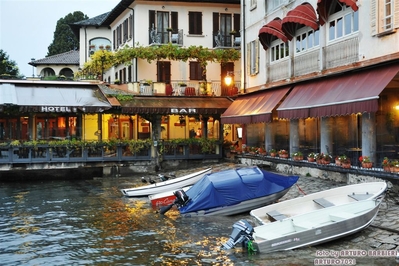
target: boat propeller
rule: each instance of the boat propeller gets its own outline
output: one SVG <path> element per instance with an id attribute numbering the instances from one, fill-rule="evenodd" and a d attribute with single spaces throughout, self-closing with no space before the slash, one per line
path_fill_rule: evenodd
<path id="1" fill-rule="evenodd" d="M 224 244 L 222 245 L 222 249 L 226 250 L 231 249 L 238 243 L 242 243 L 243 247 L 247 246 L 248 242 L 253 240 L 252 234 L 254 233 L 254 229 L 251 224 L 247 221 L 243 219 L 234 224 L 233 226 L 233 230 L 228 241 Z"/>
<path id="2" fill-rule="evenodd" d="M 179 207 L 181 207 L 187 204 L 187 203 L 190 199 L 187 195 L 184 190 L 178 190 L 172 193 L 176 196 L 176 197 L 175 201 L 171 204 L 160 208 L 160 214 L 164 214 L 168 211 L 175 205 Z"/>

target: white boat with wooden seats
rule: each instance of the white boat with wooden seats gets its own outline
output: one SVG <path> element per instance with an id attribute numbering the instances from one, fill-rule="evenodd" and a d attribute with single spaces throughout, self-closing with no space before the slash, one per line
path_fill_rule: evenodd
<path id="1" fill-rule="evenodd" d="M 283 201 L 270 205 L 251 210 L 250 214 L 253 218 L 256 225 L 266 224 L 274 221 L 296 216 L 313 211 L 329 207 L 343 205 L 352 202 L 378 198 L 386 192 L 387 186 L 386 182 L 366 182 L 368 183 L 353 184 L 326 190 Z"/>
<path id="2" fill-rule="evenodd" d="M 228 241 L 222 245 L 222 249 L 230 249 L 240 243 L 249 250 L 262 253 L 296 249 L 301 247 L 312 246 L 350 235 L 360 231 L 368 227 L 377 215 L 382 199 L 373 199 L 357 201 L 321 209 L 314 210 L 281 220 L 259 226 L 253 228 L 246 220 L 240 220 L 233 225 L 233 230 Z"/>

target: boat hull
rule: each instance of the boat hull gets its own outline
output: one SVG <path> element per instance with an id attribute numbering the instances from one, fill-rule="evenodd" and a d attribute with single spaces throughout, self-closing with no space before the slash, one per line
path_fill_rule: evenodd
<path id="1" fill-rule="evenodd" d="M 151 203 L 151 206 L 156 209 L 157 209 L 160 207 L 167 206 L 174 203 L 176 196 L 172 193 L 176 190 L 172 190 L 174 191 L 170 191 L 147 196 L 148 197 Z M 187 191 L 191 186 L 186 187 L 182 188 L 183 191 Z"/>
<path id="2" fill-rule="evenodd" d="M 271 217 L 269 214 L 273 212 L 281 214 L 280 218 L 286 218 L 291 217 L 316 210 L 326 208 L 313 201 L 321 198 L 331 203 L 335 206 L 337 206 L 361 200 L 368 200 L 377 198 L 384 194 L 387 188 L 386 182 L 371 182 L 369 183 L 364 183 L 344 186 L 323 191 L 310 194 L 300 197 L 288 200 L 251 210 L 250 214 L 255 224 L 258 225 L 266 224 L 276 220 L 280 217 Z"/>
<path id="3" fill-rule="evenodd" d="M 157 183 L 149 185 L 138 187 L 125 189 L 121 189 L 122 195 L 129 197 L 143 197 L 148 196 L 154 194 L 180 189 L 184 187 L 192 185 L 202 178 L 205 175 L 211 173 L 212 168 L 209 168 L 184 176 Z"/>
<path id="4" fill-rule="evenodd" d="M 312 226 L 312 221 L 315 221 L 315 217 L 323 217 L 323 214 L 318 215 L 319 211 L 315 211 L 313 216 L 308 218 L 308 222 L 302 223 L 312 228 L 305 229 L 303 228 L 290 233 L 284 233 L 283 227 L 287 227 L 282 223 L 292 223 L 293 228 L 297 228 L 302 224 L 296 224 L 297 218 L 283 220 L 261 226 L 255 227 L 253 247 L 259 252 L 264 253 L 268 253 L 277 251 L 290 250 L 306 246 L 313 246 L 347 236 L 358 232 L 369 226 L 378 213 L 380 203 L 370 200 L 371 204 L 369 209 L 358 215 L 354 215 L 353 217 L 335 221 L 332 219 L 338 219 L 341 210 L 336 208 L 328 215 L 333 218 L 329 221 Z M 274 235 L 279 233 L 279 236 Z"/>

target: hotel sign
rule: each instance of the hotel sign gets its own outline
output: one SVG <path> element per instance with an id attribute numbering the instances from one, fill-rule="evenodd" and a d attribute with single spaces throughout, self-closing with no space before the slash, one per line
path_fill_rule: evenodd
<path id="1" fill-rule="evenodd" d="M 197 110 L 194 108 L 187 108 L 189 109 L 183 108 L 172 108 L 171 111 L 172 114 L 193 114 L 197 113 Z"/>
<path id="2" fill-rule="evenodd" d="M 76 107 L 70 108 L 72 107 L 60 106 L 41 106 L 41 112 L 77 112 L 77 108 Z"/>

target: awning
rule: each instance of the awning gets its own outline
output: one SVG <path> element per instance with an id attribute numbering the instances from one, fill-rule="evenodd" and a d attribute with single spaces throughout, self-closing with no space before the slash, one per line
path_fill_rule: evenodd
<path id="1" fill-rule="evenodd" d="M 285 87 L 280 89 L 272 89 L 260 92 L 261 93 L 254 93 L 240 97 L 232 103 L 230 107 L 222 114 L 221 119 L 222 124 L 246 124 L 264 122 L 272 122 L 272 111 L 276 108 L 277 104 L 281 101 L 291 87 Z"/>
<path id="2" fill-rule="evenodd" d="M 399 71 L 399 64 L 391 65 L 381 66 L 370 69 L 347 73 L 341 76 L 337 76 L 319 79 L 314 81 L 304 83 L 296 86 L 277 109 L 279 118 L 295 119 L 313 117 L 324 117 L 340 115 L 349 115 L 354 113 L 375 112 L 378 110 L 378 101 L 379 95 Z"/>
<path id="3" fill-rule="evenodd" d="M 317 7 L 317 12 L 319 15 L 319 23 L 320 25 L 324 25 L 328 20 L 329 11 L 333 2 L 334 1 L 328 0 L 318 0 Z M 358 9 L 357 3 L 356 5 L 357 0 L 338 0 L 339 2 L 344 4 L 352 8 L 352 10 L 356 12 Z"/>
<path id="4" fill-rule="evenodd" d="M 0 105 L 4 110 L 4 106 L 17 106 L 21 112 L 59 112 L 64 113 L 82 111 L 80 112 L 93 113 L 98 113 L 111 108 L 110 104 L 97 85 L 79 85 L 79 82 L 74 85 L 61 85 L 49 83 L 44 84 L 26 83 L 0 83 Z"/>
<path id="5" fill-rule="evenodd" d="M 166 115 L 173 114 L 183 115 L 198 114 L 203 114 L 213 115 L 222 114 L 232 103 L 232 101 L 223 97 L 181 97 L 173 96 L 169 97 L 161 96 L 135 96 L 132 100 L 121 102 L 122 113 L 135 114 L 162 114 Z"/>
<path id="6" fill-rule="evenodd" d="M 258 37 L 264 49 L 265 50 L 266 50 L 270 47 L 271 43 L 272 42 L 277 39 L 281 39 L 283 42 L 287 42 L 288 40 L 283 31 L 282 30 L 282 23 L 281 19 L 277 17 L 273 20 L 262 27 L 259 31 Z"/>
<path id="7" fill-rule="evenodd" d="M 282 30 L 290 41 L 295 36 L 296 30 L 304 26 L 308 26 L 315 30 L 319 29 L 319 23 L 318 25 L 316 13 L 313 7 L 308 3 L 303 3 L 287 13 L 286 17 L 283 18 L 282 23 Z"/>

